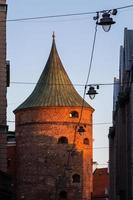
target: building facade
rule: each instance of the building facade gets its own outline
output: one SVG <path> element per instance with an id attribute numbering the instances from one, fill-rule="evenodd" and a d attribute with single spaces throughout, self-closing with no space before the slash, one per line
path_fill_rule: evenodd
<path id="1" fill-rule="evenodd" d="M 15 132 L 11 131 L 8 131 L 7 140 L 7 171 L 8 175 L 10 175 L 12 179 L 12 182 L 14 182 L 16 169 L 16 145 Z"/>
<path id="2" fill-rule="evenodd" d="M 110 155 L 109 164 L 110 162 L 110 200 L 133 200 L 133 143 L 133 30 L 129 30 L 126 28 L 124 32 L 124 45 L 120 47 L 120 60 L 119 75 L 119 79 L 115 78 L 114 84 L 114 88 L 113 119 L 113 127 L 111 127 L 109 133 Z"/>
<path id="3" fill-rule="evenodd" d="M 6 21 L 7 9 L 6 0 L 0 0 L 0 170 L 4 172 L 6 172 L 7 168 L 6 155 L 6 137 L 8 129 L 6 121 L 6 117 L 7 101 L 6 97 L 7 93 L 7 85 L 8 87 L 7 78 L 7 71 L 6 52 Z"/>
<path id="4" fill-rule="evenodd" d="M 7 172 L 7 137 L 8 129 L 6 116 L 7 110 L 7 88 L 9 85 L 9 63 L 10 62 L 6 61 L 6 23 L 7 11 L 7 7 L 6 0 L 0 0 L 0 199 L 3 200 L 10 200 L 11 198 L 12 191 L 11 188 L 11 177 Z"/>
<path id="5" fill-rule="evenodd" d="M 93 173 L 93 187 L 92 200 L 108 200 L 109 198 L 108 192 L 109 190 L 109 175 L 108 168 L 96 168 L 94 172 Z"/>
<path id="6" fill-rule="evenodd" d="M 64 199 L 73 200 L 73 199 L 80 200 L 90 200 L 92 191 L 92 140 L 92 118 L 93 108 L 81 98 L 73 86 L 63 66 L 56 48 L 55 39 L 53 34 L 53 41 L 51 51 L 46 65 L 34 90 L 30 96 L 14 111 L 16 120 L 16 167 L 17 165 L 16 174 L 16 200 L 24 199 L 27 200 L 41 200 L 45 199 L 54 200 Z M 81 115 L 81 108 L 82 110 L 82 118 Z"/>
<path id="7" fill-rule="evenodd" d="M 12 193 L 11 184 L 11 178 L 7 173 L 0 171 L 0 199 L 3 200 L 11 200 Z"/>

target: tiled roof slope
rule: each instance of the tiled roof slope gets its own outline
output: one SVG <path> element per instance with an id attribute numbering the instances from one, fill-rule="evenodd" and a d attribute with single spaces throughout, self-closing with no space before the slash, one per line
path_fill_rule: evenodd
<path id="1" fill-rule="evenodd" d="M 54 36 L 53 37 L 53 41 L 51 51 L 45 67 L 35 88 L 31 94 L 15 111 L 21 109 L 36 107 L 45 107 L 66 106 L 75 106 L 73 107 L 79 106 L 77 107 L 82 106 L 83 100 L 79 94 L 77 92 L 73 86 L 63 66 L 57 51 Z M 90 106 L 87 102 L 83 102 L 85 107 L 90 107 Z"/>

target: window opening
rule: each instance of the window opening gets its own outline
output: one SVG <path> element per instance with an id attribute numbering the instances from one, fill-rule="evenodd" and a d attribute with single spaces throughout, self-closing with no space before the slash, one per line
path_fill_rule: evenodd
<path id="1" fill-rule="evenodd" d="M 80 175 L 79 174 L 75 174 L 71 177 L 73 178 L 73 183 L 80 183 Z"/>
<path id="2" fill-rule="evenodd" d="M 70 117 L 73 118 L 78 118 L 79 116 L 78 112 L 77 111 L 73 111 L 70 113 Z"/>
<path id="3" fill-rule="evenodd" d="M 67 192 L 65 191 L 61 191 L 59 195 L 59 198 L 60 200 L 67 199 Z"/>
<path id="4" fill-rule="evenodd" d="M 89 145 L 89 139 L 88 138 L 84 138 L 83 143 L 87 145 Z"/>
<path id="5" fill-rule="evenodd" d="M 58 139 L 58 143 L 61 144 L 68 144 L 68 140 L 67 137 L 61 137 Z"/>

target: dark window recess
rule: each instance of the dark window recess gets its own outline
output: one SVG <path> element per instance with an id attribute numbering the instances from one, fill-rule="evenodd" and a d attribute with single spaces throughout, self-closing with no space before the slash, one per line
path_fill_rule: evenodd
<path id="1" fill-rule="evenodd" d="M 83 143 L 87 145 L 89 145 L 89 139 L 88 138 L 84 138 Z"/>
<path id="2" fill-rule="evenodd" d="M 126 191 L 122 190 L 121 189 L 119 193 L 120 199 L 121 200 L 125 200 L 126 198 Z"/>
<path id="3" fill-rule="evenodd" d="M 58 139 L 58 143 L 61 144 L 68 144 L 68 140 L 67 137 L 61 137 Z"/>
<path id="4" fill-rule="evenodd" d="M 72 176 L 73 182 L 74 183 L 80 183 L 80 175 L 79 174 L 75 174 Z"/>
<path id="5" fill-rule="evenodd" d="M 79 116 L 78 112 L 77 111 L 73 111 L 70 113 L 70 117 L 73 118 L 78 118 Z"/>
<path id="6" fill-rule="evenodd" d="M 54 199 L 52 197 L 52 193 L 49 193 L 48 196 L 49 196 L 49 200 L 50 200 Z"/>
<path id="7" fill-rule="evenodd" d="M 6 61 L 6 86 L 9 87 L 10 85 L 10 62 L 8 61 Z"/>
<path id="8" fill-rule="evenodd" d="M 67 192 L 65 191 L 61 191 L 59 194 L 59 200 L 67 199 Z"/>
<path id="9" fill-rule="evenodd" d="M 7 5 L 3 4 L 0 3 L 0 12 L 6 12 L 7 10 Z"/>
<path id="10" fill-rule="evenodd" d="M 10 167 L 11 165 L 11 159 L 9 157 L 7 160 L 7 167 Z"/>

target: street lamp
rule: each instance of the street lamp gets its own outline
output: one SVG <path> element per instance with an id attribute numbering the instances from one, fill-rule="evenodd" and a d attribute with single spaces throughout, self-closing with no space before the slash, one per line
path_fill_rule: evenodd
<path id="1" fill-rule="evenodd" d="M 95 22 L 99 25 L 101 25 L 104 31 L 107 32 L 110 30 L 112 24 L 116 23 L 116 22 L 112 20 L 114 19 L 111 18 L 109 13 L 105 12 L 104 14 L 103 12 L 102 19 L 101 17 L 100 22 Z"/>
<path id="2" fill-rule="evenodd" d="M 83 126 L 79 126 L 77 132 L 78 130 L 79 134 L 83 134 L 85 131 L 84 127 Z"/>
<path id="3" fill-rule="evenodd" d="M 98 94 L 94 87 L 95 86 L 90 86 L 88 92 L 85 94 L 89 95 L 90 99 L 93 100 L 94 99 L 96 94 Z M 99 89 L 98 87 L 97 89 Z"/>
<path id="4" fill-rule="evenodd" d="M 110 30 L 112 24 L 115 24 L 117 22 L 113 21 L 113 19 L 109 16 L 112 15 L 116 15 L 117 13 L 117 9 L 113 9 L 113 10 L 104 11 L 100 12 L 104 14 L 102 14 L 102 19 L 101 17 L 99 21 L 99 12 L 98 12 L 96 17 L 94 17 L 94 20 L 98 20 L 96 22 L 97 25 L 101 25 L 104 31 L 107 32 Z"/>

